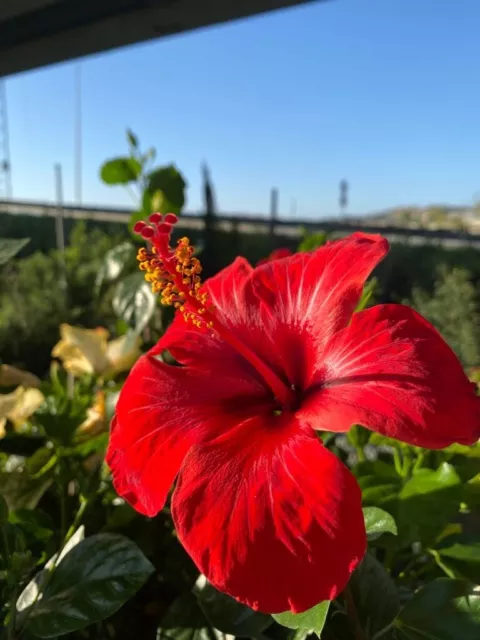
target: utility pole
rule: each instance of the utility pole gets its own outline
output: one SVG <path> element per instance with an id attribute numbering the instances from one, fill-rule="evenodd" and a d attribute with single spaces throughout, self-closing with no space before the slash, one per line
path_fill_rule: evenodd
<path id="1" fill-rule="evenodd" d="M 12 190 L 11 167 L 10 155 L 9 134 L 7 111 L 7 103 L 6 84 L 5 80 L 0 78 L 0 198 L 6 198 L 8 199 L 12 197 Z"/>
<path id="2" fill-rule="evenodd" d="M 75 152 L 74 165 L 74 195 L 77 206 L 82 204 L 82 72 L 81 62 L 77 62 L 75 66 L 74 88 L 75 98 L 74 96 L 75 107 L 74 142 Z"/>
<path id="3" fill-rule="evenodd" d="M 66 275 L 65 252 L 64 221 L 63 179 L 62 176 L 62 165 L 58 163 L 54 165 L 55 186 L 55 190 L 57 209 L 55 220 L 55 226 L 56 246 L 59 253 L 60 261 L 60 281 L 66 297 L 67 289 L 67 280 Z"/>
<path id="4" fill-rule="evenodd" d="M 272 188 L 270 198 L 270 234 L 273 239 L 275 234 L 275 230 L 276 222 L 278 218 L 278 210 L 279 192 L 277 188 Z"/>
<path id="5" fill-rule="evenodd" d="M 347 180 L 343 179 L 340 183 L 339 187 L 340 191 L 339 198 L 340 213 L 342 216 L 345 215 L 348 204 L 348 200 L 349 184 Z"/>

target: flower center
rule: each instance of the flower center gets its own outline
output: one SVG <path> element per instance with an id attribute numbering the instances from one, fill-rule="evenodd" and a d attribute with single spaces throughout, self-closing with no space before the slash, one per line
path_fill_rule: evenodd
<path id="1" fill-rule="evenodd" d="M 141 270 L 146 272 L 145 279 L 152 284 L 152 292 L 160 294 L 162 304 L 172 306 L 183 314 L 184 319 L 200 329 L 213 331 L 252 364 L 268 385 L 282 408 L 292 410 L 296 405 L 296 396 L 293 390 L 249 347 L 215 317 L 215 307 L 209 303 L 208 294 L 202 286 L 199 274 L 203 271 L 199 260 L 193 256 L 194 250 L 187 237 L 179 238 L 176 249 L 170 246 L 171 232 L 178 219 L 172 212 L 163 216 L 159 213 L 154 213 L 149 218 L 150 225 L 142 221 L 135 224 L 134 231 L 150 242 L 152 246 L 150 250 L 142 248 L 138 251 L 137 258 Z"/>

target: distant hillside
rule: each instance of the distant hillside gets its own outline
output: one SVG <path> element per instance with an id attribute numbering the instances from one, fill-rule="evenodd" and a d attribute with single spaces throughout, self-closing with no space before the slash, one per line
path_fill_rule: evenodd
<path id="1" fill-rule="evenodd" d="M 480 207 L 457 207 L 445 205 L 432 205 L 427 207 L 403 206 L 390 209 L 380 212 L 373 213 L 358 219 L 358 223 L 373 222 L 380 225 L 432 229 L 444 229 L 461 230 L 473 233 L 480 233 Z"/>

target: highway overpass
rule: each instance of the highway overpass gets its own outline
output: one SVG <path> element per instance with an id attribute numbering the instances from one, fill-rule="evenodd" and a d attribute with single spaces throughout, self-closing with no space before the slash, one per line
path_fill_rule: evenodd
<path id="1" fill-rule="evenodd" d="M 0 77 L 130 44 L 171 35 L 261 13 L 320 0 L 81 0 L 0 0 Z"/>

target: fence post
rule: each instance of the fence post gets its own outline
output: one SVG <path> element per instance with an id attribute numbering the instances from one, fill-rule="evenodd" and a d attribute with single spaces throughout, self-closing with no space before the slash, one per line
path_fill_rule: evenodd
<path id="1" fill-rule="evenodd" d="M 271 188 L 270 205 L 270 226 L 269 224 L 271 238 L 275 237 L 275 232 L 276 222 L 278 218 L 278 203 L 279 193 L 277 188 Z"/>
<path id="2" fill-rule="evenodd" d="M 202 166 L 203 186 L 204 212 L 204 249 L 202 258 L 203 266 L 207 275 L 213 275 L 217 268 L 216 243 L 216 212 L 214 190 L 208 166 L 204 163 Z"/>

